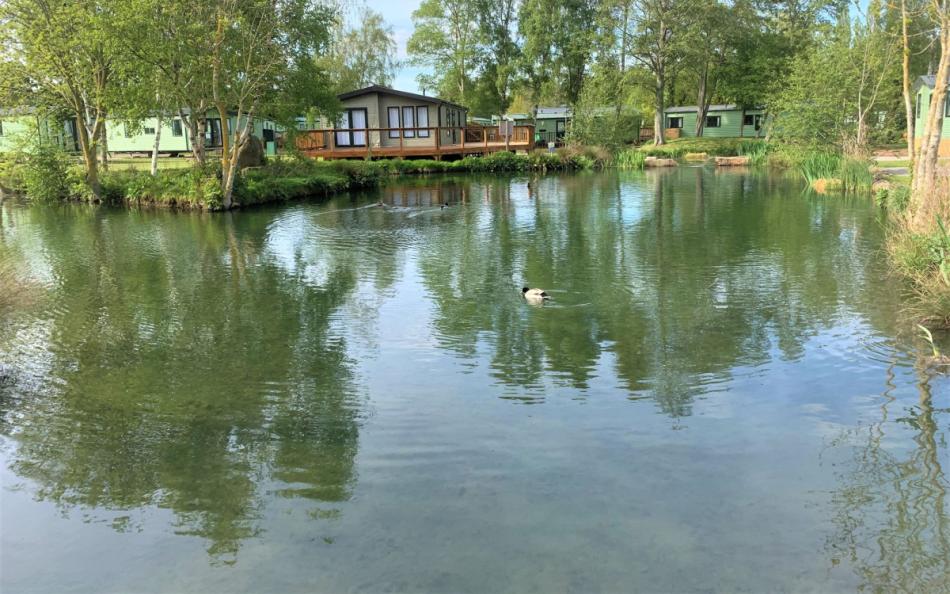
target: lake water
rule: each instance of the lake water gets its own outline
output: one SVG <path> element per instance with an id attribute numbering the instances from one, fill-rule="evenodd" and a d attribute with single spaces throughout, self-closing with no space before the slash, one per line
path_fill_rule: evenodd
<path id="1" fill-rule="evenodd" d="M 674 171 L 535 176 L 415 178 L 362 195 L 221 214 L 139 212 L 77 206 L 0 205 L 0 254 L 33 279 L 33 296 L 0 323 L 0 364 L 8 377 L 0 383 L 0 589 L 5 593 L 236 592 L 950 592 L 950 381 L 922 364 L 927 347 L 901 313 L 901 285 L 886 274 L 881 213 L 866 199 L 804 195 L 797 179 L 686 167 Z M 520 298 L 522 285 L 545 288 L 554 298 L 541 308 Z"/>

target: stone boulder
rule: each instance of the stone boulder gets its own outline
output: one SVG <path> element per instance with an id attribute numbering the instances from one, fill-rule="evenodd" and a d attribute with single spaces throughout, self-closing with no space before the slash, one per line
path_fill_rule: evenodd
<path id="1" fill-rule="evenodd" d="M 715 162 L 716 166 L 746 166 L 750 165 L 751 161 L 750 157 L 746 156 L 724 157 L 720 156 L 715 158 Z"/>
<path id="2" fill-rule="evenodd" d="M 644 164 L 645 167 L 674 167 L 678 165 L 677 161 L 675 159 L 661 158 L 650 156 L 645 159 Z"/>
<path id="3" fill-rule="evenodd" d="M 253 135 L 249 137 L 248 142 L 241 153 L 238 165 L 239 170 L 243 170 L 252 167 L 258 167 L 264 165 L 265 155 L 265 151 L 263 143 L 260 139 Z"/>

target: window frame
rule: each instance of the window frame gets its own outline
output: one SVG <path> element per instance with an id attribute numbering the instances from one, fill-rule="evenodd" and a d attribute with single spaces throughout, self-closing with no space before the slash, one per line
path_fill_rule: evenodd
<path id="1" fill-rule="evenodd" d="M 415 108 L 415 120 L 418 128 L 426 127 L 427 129 L 429 125 L 428 109 L 428 105 L 417 105 Z M 430 138 L 430 131 L 426 129 L 424 130 L 418 130 L 417 137 L 422 138 Z M 424 126 L 419 115 L 423 113 L 425 114 L 425 122 Z"/>
<path id="2" fill-rule="evenodd" d="M 401 135 L 401 107 L 397 106 L 389 106 L 387 109 L 387 121 L 390 129 L 388 132 L 388 138 L 393 139 L 398 139 Z M 395 126 L 393 123 L 393 109 L 396 113 L 396 119 Z M 397 128 L 394 130 L 391 128 Z"/>
<path id="3" fill-rule="evenodd" d="M 143 127 L 143 133 L 146 135 L 153 135 L 156 133 L 156 129 L 153 125 L 153 127 Z"/>
<path id="4" fill-rule="evenodd" d="M 753 127 L 755 131 L 761 130 L 762 114 L 745 114 L 743 120 L 743 127 L 747 127 L 749 126 Z"/>
<path id="5" fill-rule="evenodd" d="M 3 129 L 3 122 L 4 121 L 0 120 L 0 136 L 1 138 L 4 134 Z"/>
<path id="6" fill-rule="evenodd" d="M 950 117 L 950 93 L 948 93 L 945 97 L 944 116 L 945 118 Z"/>
<path id="7" fill-rule="evenodd" d="M 704 128 L 721 128 L 722 120 L 722 115 L 708 115 L 708 113 L 705 117 L 705 121 Z M 715 124 L 712 123 L 714 120 Z"/>
<path id="8" fill-rule="evenodd" d="M 684 117 L 682 116 L 667 116 L 667 129 L 683 129 Z M 674 120 L 678 122 L 678 125 L 674 126 L 673 124 Z"/>
<path id="9" fill-rule="evenodd" d="M 367 146 L 369 141 L 369 134 L 364 128 L 368 128 L 368 110 L 367 108 L 347 108 L 342 111 L 340 119 L 334 129 L 335 139 L 334 137 L 335 145 L 339 147 L 356 148 L 362 148 Z M 362 112 L 364 120 L 367 124 L 363 129 L 358 127 L 354 133 L 353 120 L 353 113 L 358 111 Z M 355 134 L 364 134 L 362 143 L 355 143 Z M 342 122 L 345 117 L 347 127 L 344 128 L 338 127 Z M 348 140 L 345 144 L 340 142 L 341 134 Z"/>
<path id="10" fill-rule="evenodd" d="M 179 118 L 174 118 L 171 123 L 171 133 L 172 137 L 183 137 L 183 121 Z"/>
<path id="11" fill-rule="evenodd" d="M 921 115 L 922 93 L 918 92 L 916 96 L 916 100 L 915 119 L 920 119 Z"/>
<path id="12" fill-rule="evenodd" d="M 413 106 L 401 106 L 401 113 L 403 124 L 403 128 L 404 138 L 412 139 L 416 137 L 415 130 L 408 130 L 404 128 L 415 128 L 415 111 Z M 409 118 L 406 117 L 408 112 Z"/>

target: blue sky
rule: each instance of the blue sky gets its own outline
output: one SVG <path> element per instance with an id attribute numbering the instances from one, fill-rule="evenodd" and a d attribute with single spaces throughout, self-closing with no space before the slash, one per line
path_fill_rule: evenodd
<path id="1" fill-rule="evenodd" d="M 366 0 L 366 5 L 373 10 L 381 13 L 386 21 L 393 29 L 395 38 L 398 45 L 398 59 L 402 61 L 406 60 L 406 43 L 412 33 L 413 29 L 411 14 L 418 6 L 421 0 Z M 393 86 L 398 89 L 413 92 L 421 92 L 415 78 L 420 69 L 404 65 L 398 70 Z"/>

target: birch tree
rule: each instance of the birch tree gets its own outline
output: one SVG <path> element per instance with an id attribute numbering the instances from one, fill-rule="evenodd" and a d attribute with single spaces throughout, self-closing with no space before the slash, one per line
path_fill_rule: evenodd
<path id="1" fill-rule="evenodd" d="M 185 0 L 129 0 L 118 5 L 125 15 L 120 20 L 121 27 L 115 33 L 124 50 L 142 65 L 152 86 L 148 102 L 151 113 L 177 115 L 185 127 L 194 162 L 198 168 L 204 168 L 206 161 L 205 137 L 207 128 L 207 114 L 212 105 L 212 95 L 209 77 L 213 37 L 209 31 L 209 24 L 215 21 L 214 3 Z M 160 125 L 155 131 L 159 135 Z"/>
<path id="2" fill-rule="evenodd" d="M 334 35 L 331 50 L 323 61 L 334 80 L 337 89 L 344 92 L 376 84 L 387 86 L 391 85 L 399 62 L 396 58 L 397 46 L 392 27 L 386 24 L 381 14 L 363 6 L 358 13 L 358 24 L 347 28 L 335 27 L 340 32 Z"/>
<path id="3" fill-rule="evenodd" d="M 241 156 L 249 143 L 255 119 L 263 117 L 287 120 L 312 108 L 320 109 L 327 106 L 321 102 L 329 85 L 324 73 L 316 67 L 315 53 L 326 50 L 329 38 L 328 28 L 334 21 L 332 8 L 305 0 L 215 0 L 209 71 L 212 105 L 220 116 L 222 142 L 220 162 L 221 174 L 222 206 L 226 209 L 233 205 L 233 193 Z"/>
<path id="4" fill-rule="evenodd" d="M 928 231 L 934 226 L 937 216 L 946 216 L 950 207 L 950 197 L 941 193 L 937 182 L 939 151 L 948 86 L 950 82 L 950 0 L 929 0 L 927 7 L 927 15 L 937 28 L 940 53 L 939 61 L 935 73 L 935 85 L 931 95 L 929 107 L 920 138 L 919 152 L 915 164 L 911 191 L 913 212 L 912 226 L 917 230 Z"/>
<path id="5" fill-rule="evenodd" d="M 104 134 L 106 116 L 125 86 L 123 78 L 134 66 L 120 49 L 112 30 L 115 14 L 108 7 L 92 0 L 6 0 L 0 4 L 0 23 L 4 24 L 5 77 L 15 78 L 22 83 L 19 93 L 7 93 L 5 99 L 7 106 L 35 107 L 36 99 L 42 99 L 44 109 L 51 112 L 63 111 L 75 120 L 77 139 L 82 155 L 86 181 L 95 200 L 101 199 L 99 146 Z"/>

